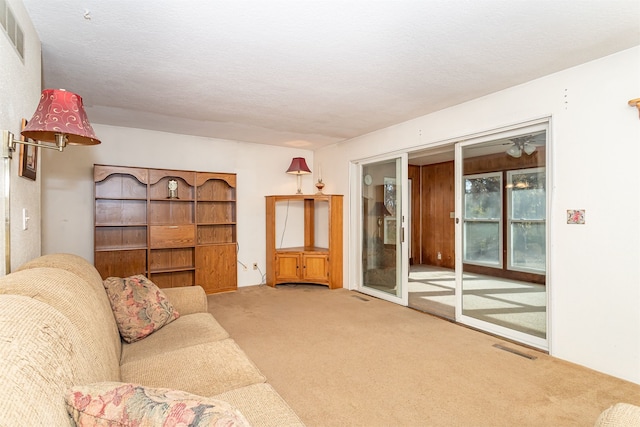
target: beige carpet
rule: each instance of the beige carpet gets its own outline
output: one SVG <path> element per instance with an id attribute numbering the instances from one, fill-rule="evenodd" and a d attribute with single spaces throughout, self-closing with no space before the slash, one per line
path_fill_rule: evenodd
<path id="1" fill-rule="evenodd" d="M 310 285 L 282 285 L 275 288 L 256 286 L 241 288 L 236 292 L 208 296 L 210 311 L 229 332 L 272 384 L 308 426 L 592 426 L 601 410 L 619 401 L 640 404 L 640 386 L 555 359 L 549 356 L 420 312 L 344 289 L 330 290 L 326 287 Z M 534 360 L 494 347 L 495 343 L 534 357 Z"/>

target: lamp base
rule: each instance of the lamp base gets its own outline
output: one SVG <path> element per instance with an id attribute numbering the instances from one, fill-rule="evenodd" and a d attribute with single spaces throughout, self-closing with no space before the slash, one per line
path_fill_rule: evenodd
<path id="1" fill-rule="evenodd" d="M 322 189 L 323 189 L 325 185 L 322 181 L 323 180 L 318 180 L 318 181 L 315 185 L 315 186 L 318 190 L 316 194 L 317 195 L 322 195 Z"/>

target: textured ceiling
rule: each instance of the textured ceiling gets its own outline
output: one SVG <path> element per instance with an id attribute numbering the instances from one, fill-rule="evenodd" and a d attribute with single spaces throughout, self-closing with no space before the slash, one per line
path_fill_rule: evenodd
<path id="1" fill-rule="evenodd" d="M 23 0 L 42 42 L 44 86 L 69 89 L 83 96 L 91 122 L 227 139 L 313 149 L 395 124 L 640 44 L 640 2 L 608 0 L 386 0 L 284 0 L 223 1 L 205 0 L 176 1 L 158 0 Z"/>

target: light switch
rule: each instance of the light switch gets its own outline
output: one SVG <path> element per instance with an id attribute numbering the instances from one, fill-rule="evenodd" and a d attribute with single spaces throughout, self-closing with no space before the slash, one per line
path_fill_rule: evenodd
<path id="1" fill-rule="evenodd" d="M 28 221 L 30 218 L 28 215 L 28 210 L 25 208 L 24 207 L 22 211 L 23 213 L 23 230 L 27 230 L 28 228 Z"/>

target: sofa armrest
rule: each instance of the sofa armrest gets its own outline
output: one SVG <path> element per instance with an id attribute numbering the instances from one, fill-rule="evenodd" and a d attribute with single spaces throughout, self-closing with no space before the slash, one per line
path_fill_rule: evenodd
<path id="1" fill-rule="evenodd" d="M 164 288 L 162 290 L 176 310 L 177 310 L 180 315 L 186 315 L 195 313 L 206 312 L 208 311 L 208 305 L 206 293 L 201 286 L 186 286 L 188 287 Z"/>
<path id="2" fill-rule="evenodd" d="M 617 403 L 602 412 L 594 425 L 597 427 L 627 427 L 640 425 L 640 407 L 626 403 Z"/>

